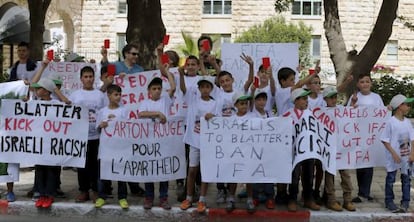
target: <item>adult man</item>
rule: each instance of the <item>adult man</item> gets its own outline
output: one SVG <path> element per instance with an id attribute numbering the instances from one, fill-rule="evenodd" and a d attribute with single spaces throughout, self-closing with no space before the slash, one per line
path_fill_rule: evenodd
<path id="1" fill-rule="evenodd" d="M 145 70 L 141 67 L 141 66 L 137 64 L 138 52 L 138 46 L 134 44 L 126 44 L 122 50 L 122 54 L 124 59 L 124 61 L 118 61 L 113 63 L 116 67 L 115 71 L 115 75 L 119 75 L 122 79 L 126 74 L 131 74 L 141 72 Z M 102 66 L 105 66 L 109 64 L 107 56 L 108 56 L 108 54 L 107 50 L 103 47 L 102 46 L 101 55 L 102 53 L 102 58 L 101 62 Z"/>
<path id="2" fill-rule="evenodd" d="M 31 79 L 36 72 L 38 67 L 35 61 L 29 59 L 30 53 L 30 48 L 28 43 L 26 42 L 20 42 L 18 46 L 18 50 L 17 50 L 19 61 L 18 61 L 12 66 L 10 76 L 8 81 L 25 80 L 27 81 Z"/>

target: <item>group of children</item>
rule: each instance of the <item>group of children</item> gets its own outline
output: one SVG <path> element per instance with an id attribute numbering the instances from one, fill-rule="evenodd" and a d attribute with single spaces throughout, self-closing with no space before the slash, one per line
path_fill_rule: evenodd
<path id="1" fill-rule="evenodd" d="M 321 80 L 317 74 L 309 75 L 295 83 L 295 70 L 285 67 L 278 70 L 277 77 L 281 87 L 276 89 L 271 67 L 260 66 L 257 73 L 259 80 L 257 84 L 253 84 L 254 74 L 254 66 L 252 58 L 243 54 L 240 58 L 249 65 L 249 74 L 241 93 L 233 89 L 234 78 L 230 72 L 220 70 L 216 60 L 203 56 L 201 51 L 199 60 L 196 56 L 188 56 L 184 67 L 179 67 L 178 81 L 168 70 L 171 64 L 162 64 L 161 59 L 159 67 L 163 76 L 167 77 L 170 87 L 167 92 L 163 88 L 163 80 L 158 77 L 153 78 L 148 85 L 149 98 L 140 103 L 138 117 L 154 119 L 164 124 L 168 119 L 177 83 L 187 105 L 185 143 L 189 145 L 188 160 L 188 174 L 186 180 L 186 196 L 179 207 L 184 211 L 190 208 L 195 200 L 196 180 L 200 165 L 200 118 L 208 120 L 216 116 L 228 117 L 233 116 L 238 119 L 255 118 L 269 118 L 274 116 L 281 116 L 292 109 L 304 110 L 319 106 L 328 107 L 337 107 L 337 93 L 353 80 L 351 76 L 339 87 L 327 87 L 321 92 Z M 79 71 L 83 88 L 74 92 L 67 98 L 60 94 L 52 78 L 39 78 L 30 86 L 35 88 L 37 99 L 56 102 L 60 101 L 84 106 L 89 109 L 89 129 L 85 168 L 77 169 L 80 195 L 75 199 L 80 202 L 91 199 L 95 202 L 95 206 L 99 208 L 105 205 L 109 183 L 99 178 L 99 137 L 101 129 L 107 127 L 109 121 L 119 118 L 127 118 L 127 112 L 121 104 L 121 88 L 104 79 L 106 96 L 103 92 L 93 87 L 95 75 L 92 67 L 86 66 Z M 314 210 L 320 210 L 320 192 L 324 193 L 327 208 L 336 211 L 355 211 L 354 203 L 372 199 L 370 192 L 374 168 L 357 169 L 358 197 L 351 199 L 352 187 L 348 170 L 339 170 L 343 192 L 343 205 L 336 201 L 333 175 L 323 171 L 321 161 L 314 159 L 308 159 L 298 164 L 292 172 L 292 182 L 288 184 L 277 184 L 277 191 L 275 197 L 274 184 L 246 184 L 247 199 L 246 210 L 252 214 L 260 201 L 259 194 L 264 193 L 264 201 L 267 209 L 275 209 L 275 202 L 287 204 L 288 211 L 297 211 L 297 205 L 300 179 L 302 183 L 304 207 Z M 394 115 L 390 120 L 381 139 L 387 151 L 385 202 L 386 208 L 394 212 L 406 211 L 409 207 L 410 195 L 410 182 L 411 168 L 406 166 L 414 161 L 413 143 L 414 132 L 409 121 L 405 116 L 411 108 L 406 104 L 413 102 L 414 98 L 407 98 L 402 95 L 397 95 L 391 101 L 390 105 Z M 34 190 L 40 193 L 40 197 L 34 206 L 47 208 L 51 206 L 58 189 L 60 173 L 57 166 L 37 166 L 35 172 Z M 348 105 L 356 106 L 383 105 L 381 97 L 371 91 L 371 78 L 365 74 L 356 79 L 358 92 L 352 96 Z M 217 203 L 226 202 L 225 208 L 229 213 L 235 209 L 236 183 L 217 184 L 218 194 Z M 401 167 L 403 195 L 400 208 L 394 202 L 393 185 L 395 181 L 396 172 Z M 165 209 L 171 209 L 168 199 L 168 180 L 159 183 L 159 206 Z M 151 209 L 154 204 L 154 183 L 145 183 L 144 209 Z M 127 200 L 127 182 L 118 181 L 118 198 L 121 208 L 125 209 L 129 207 Z M 206 211 L 206 197 L 208 184 L 201 181 L 201 189 L 197 204 L 197 210 L 200 214 Z M 205 70 L 204 60 L 209 60 L 218 73 L 214 79 L 208 75 L 198 75 Z M 101 70 L 102 78 L 106 78 L 106 67 Z M 324 190 L 320 190 L 324 174 L 325 178 Z M 272 112 L 275 104 L 277 109 L 277 115 Z M 52 99 L 52 94 L 57 94 L 57 100 Z M 158 49 L 162 51 L 162 44 Z"/>

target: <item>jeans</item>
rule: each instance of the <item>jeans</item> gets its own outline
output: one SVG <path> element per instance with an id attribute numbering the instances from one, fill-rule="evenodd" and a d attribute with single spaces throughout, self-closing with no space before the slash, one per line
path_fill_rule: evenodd
<path id="1" fill-rule="evenodd" d="M 85 167 L 83 168 L 78 168 L 78 177 L 79 191 L 83 192 L 87 192 L 91 189 L 93 191 L 98 191 L 98 179 L 99 171 L 98 154 L 99 140 L 88 140 L 86 156 Z"/>
<path id="2" fill-rule="evenodd" d="M 35 165 L 35 180 L 37 183 L 37 188 L 40 195 L 53 197 L 56 193 L 58 172 L 60 168 L 60 166 L 53 166 Z"/>
<path id="3" fill-rule="evenodd" d="M 168 181 L 164 181 L 159 183 L 159 197 L 160 199 L 167 198 L 168 196 Z M 154 199 L 154 183 L 145 183 L 145 197 L 150 199 Z"/>
<path id="4" fill-rule="evenodd" d="M 385 184 L 385 204 L 386 206 L 390 203 L 394 201 L 394 195 L 393 186 L 395 182 L 396 178 L 397 170 L 396 171 L 388 172 L 387 173 Z M 402 198 L 401 203 L 403 204 L 407 204 L 407 207 L 410 200 L 410 189 L 411 181 L 410 176 L 405 174 L 401 174 L 402 192 Z"/>
<path id="5" fill-rule="evenodd" d="M 363 198 L 368 198 L 370 195 L 371 186 L 372 182 L 373 174 L 373 168 L 371 167 L 369 168 L 365 168 L 357 169 L 356 172 L 358 187 L 359 188 L 358 192 L 358 196 L 365 197 Z"/>
<path id="6" fill-rule="evenodd" d="M 313 191 L 312 193 L 313 181 L 314 163 L 314 159 L 306 159 L 296 165 L 292 173 L 292 181 L 290 185 L 289 183 L 289 200 L 292 200 L 297 201 L 297 197 L 299 189 L 299 181 L 301 178 L 301 174 L 303 174 L 302 177 L 303 181 L 302 182 L 304 201 L 313 200 Z"/>
<path id="7" fill-rule="evenodd" d="M 108 188 L 107 187 L 108 185 L 107 180 L 99 180 L 98 185 L 98 196 L 101 198 L 106 199 L 107 195 L 106 192 Z M 119 200 L 128 198 L 127 197 L 127 182 L 119 181 L 118 182 L 118 198 Z"/>

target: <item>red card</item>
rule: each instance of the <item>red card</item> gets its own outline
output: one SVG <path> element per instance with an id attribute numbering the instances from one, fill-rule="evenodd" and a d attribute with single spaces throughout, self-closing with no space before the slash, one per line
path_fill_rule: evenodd
<path id="1" fill-rule="evenodd" d="M 47 59 L 51 61 L 55 60 L 54 59 L 54 50 L 48 50 L 47 53 Z"/>
<path id="2" fill-rule="evenodd" d="M 164 46 L 167 45 L 168 45 L 170 36 L 169 35 L 165 35 L 163 39 L 163 42 L 162 42 Z"/>
<path id="3" fill-rule="evenodd" d="M 315 74 L 315 69 L 309 69 L 309 75 L 311 75 Z"/>
<path id="4" fill-rule="evenodd" d="M 211 48 L 210 44 L 208 40 L 204 40 L 202 44 L 202 46 L 205 52 L 206 51 L 210 51 Z"/>
<path id="5" fill-rule="evenodd" d="M 166 54 L 164 53 L 161 58 L 162 64 L 168 64 L 169 62 L 169 58 L 168 54 Z"/>
<path id="6" fill-rule="evenodd" d="M 270 58 L 268 57 L 263 57 L 262 60 L 262 64 L 264 69 L 268 69 L 266 68 L 270 67 Z"/>
<path id="7" fill-rule="evenodd" d="M 259 77 L 255 76 L 254 79 L 254 83 L 253 84 L 255 88 L 258 88 L 259 86 Z"/>
<path id="8" fill-rule="evenodd" d="M 105 49 L 109 49 L 110 47 L 110 40 L 109 39 L 105 39 L 104 42 L 104 47 Z"/>
<path id="9" fill-rule="evenodd" d="M 116 71 L 116 68 L 114 64 L 108 64 L 107 69 L 107 75 L 110 76 L 114 76 Z"/>

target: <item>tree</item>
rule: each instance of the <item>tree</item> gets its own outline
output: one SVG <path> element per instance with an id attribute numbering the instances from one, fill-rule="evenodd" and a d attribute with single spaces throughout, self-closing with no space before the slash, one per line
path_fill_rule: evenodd
<path id="1" fill-rule="evenodd" d="M 304 66 L 309 65 L 309 48 L 312 36 L 311 35 L 312 28 L 307 26 L 303 22 L 299 22 L 297 25 L 293 24 L 287 24 L 283 17 L 272 17 L 272 18 L 265 20 L 263 24 L 255 25 L 244 32 L 234 42 L 266 43 L 279 42 L 277 43 L 299 42 L 299 54 L 300 64 Z"/>
<path id="2" fill-rule="evenodd" d="M 29 8 L 30 16 L 30 36 L 31 54 L 31 58 L 35 60 L 42 60 L 43 56 L 43 34 L 45 30 L 45 24 L 44 26 L 46 12 L 50 4 L 51 0 L 27 0 Z"/>
<path id="3" fill-rule="evenodd" d="M 140 54 L 138 56 L 138 60 L 141 66 L 143 66 L 145 70 L 150 70 L 155 68 L 156 58 L 154 51 L 162 39 L 166 32 L 161 16 L 161 5 L 160 0 L 127 0 L 128 11 L 127 16 L 128 24 L 126 32 L 126 39 L 128 43 L 134 43 L 138 45 Z"/>

